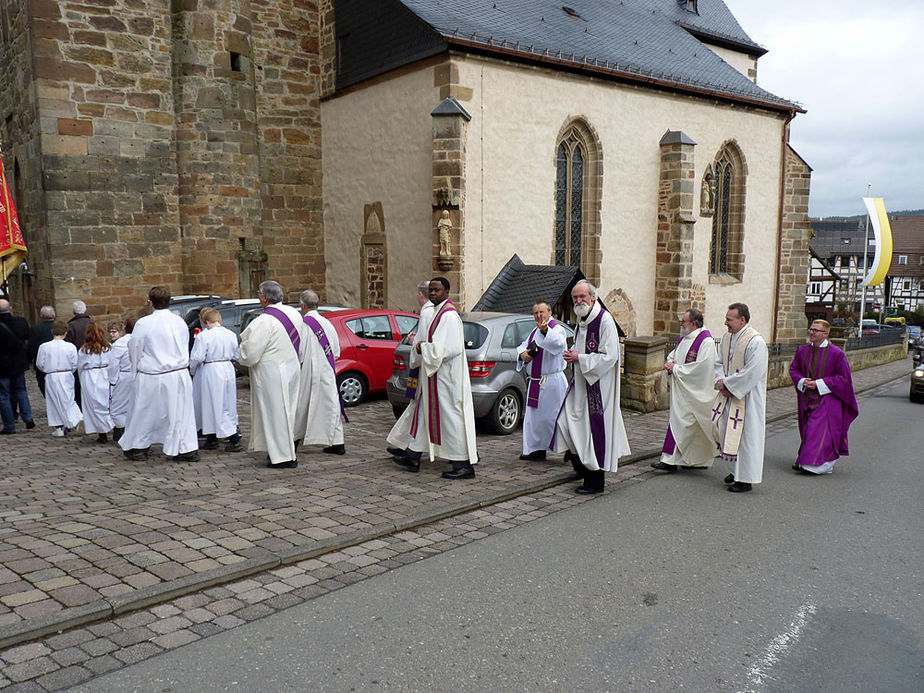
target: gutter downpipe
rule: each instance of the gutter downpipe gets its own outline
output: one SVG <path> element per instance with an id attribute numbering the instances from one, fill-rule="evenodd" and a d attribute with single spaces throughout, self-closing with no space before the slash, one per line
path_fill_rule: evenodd
<path id="1" fill-rule="evenodd" d="M 777 239 L 776 266 L 774 281 L 775 286 L 773 304 L 773 326 L 771 336 L 771 343 L 775 344 L 777 340 L 780 281 L 780 272 L 782 248 L 782 230 L 785 205 L 786 185 L 786 164 L 790 125 L 795 116 L 795 111 L 791 110 L 788 115 L 783 127 L 781 142 L 780 198 L 779 203 Z"/>

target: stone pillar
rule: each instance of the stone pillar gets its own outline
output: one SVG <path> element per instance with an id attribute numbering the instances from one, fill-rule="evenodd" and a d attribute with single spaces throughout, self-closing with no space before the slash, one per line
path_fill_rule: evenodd
<path id="1" fill-rule="evenodd" d="M 658 221 L 656 243 L 656 267 L 655 276 L 653 330 L 656 334 L 679 334 L 678 316 L 693 305 L 693 259 L 694 147 L 696 143 L 681 131 L 668 130 L 660 141 L 661 156 L 658 201 Z"/>
<path id="2" fill-rule="evenodd" d="M 179 206 L 183 253 L 183 290 L 187 293 L 213 293 L 230 296 L 249 295 L 251 286 L 238 286 L 237 254 L 240 249 L 254 250 L 262 244 L 253 240 L 260 234 L 261 209 L 252 50 L 250 44 L 251 25 L 250 4 L 247 0 L 225 0 L 219 4 L 194 1 L 184 3 L 174 17 L 174 80 Z"/>
<path id="3" fill-rule="evenodd" d="M 811 224 L 808 214 L 811 169 L 792 148 L 786 145 L 785 178 L 783 194 L 778 285 L 777 310 L 774 341 L 780 343 L 800 343 L 804 341 L 807 322 L 805 315 L 805 293 L 810 261 L 809 243 L 811 236 Z"/>
<path id="4" fill-rule="evenodd" d="M 432 112 L 432 201 L 433 269 L 436 274 L 444 276 L 450 281 L 452 297 L 458 308 L 463 311 L 468 302 L 464 282 L 464 263 L 465 229 L 464 219 L 467 124 L 472 118 L 454 96 L 447 96 Z M 448 241 L 448 253 L 441 254 L 441 233 L 450 235 L 442 244 L 445 250 Z M 448 212 L 449 225 L 440 226 L 444 211 Z"/>
<path id="5" fill-rule="evenodd" d="M 667 338 L 663 336 L 643 336 L 634 338 L 626 338 L 624 345 L 624 371 L 621 387 L 621 406 L 646 413 L 668 408 L 670 404 L 666 373 L 663 369 L 667 342 Z"/>

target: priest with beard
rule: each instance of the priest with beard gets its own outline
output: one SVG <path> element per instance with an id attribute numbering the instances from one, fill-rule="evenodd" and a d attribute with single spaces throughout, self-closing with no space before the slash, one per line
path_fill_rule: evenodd
<path id="1" fill-rule="evenodd" d="M 584 482 L 575 491 L 580 494 L 603 493 L 605 471 L 616 472 L 619 457 L 630 454 L 630 450 L 620 409 L 620 367 L 621 347 L 616 322 L 597 298 L 596 288 L 585 279 L 577 283 L 572 290 L 573 309 L 578 319 L 573 348 L 564 351 L 564 359 L 573 366 L 573 377 L 557 420 L 550 448 L 557 452 L 565 451 L 565 460 L 571 462 L 577 476 Z"/>
<path id="2" fill-rule="evenodd" d="M 428 291 L 429 300 L 434 306 L 432 318 L 423 339 L 414 348 L 420 356 L 420 376 L 412 419 L 408 452 L 394 458 L 395 462 L 412 472 L 419 472 L 423 452 L 428 452 L 431 460 L 438 458 L 450 463 L 453 468 L 441 474 L 443 478 L 454 480 L 474 478 L 477 455 L 473 404 L 462 320 L 449 298 L 450 282 L 442 276 L 430 280 Z"/>
<path id="3" fill-rule="evenodd" d="M 796 471 L 812 474 L 831 474 L 835 463 L 840 456 L 849 454 L 848 443 L 848 427 L 858 415 L 858 407 L 853 387 L 851 371 L 844 352 L 828 341 L 830 326 L 826 320 L 815 320 L 809 330 L 809 343 L 798 348 L 790 369 L 790 374 L 797 391 L 798 405 L 798 420 L 801 442 L 797 459 L 793 466 Z"/>
<path id="4" fill-rule="evenodd" d="M 670 375 L 670 413 L 669 424 L 660 460 L 651 464 L 652 468 L 669 473 L 675 473 L 679 467 L 700 469 L 710 467 L 718 451 L 712 435 L 712 407 L 715 394 L 713 387 L 714 382 L 715 342 L 710 332 L 703 327 L 704 319 L 702 312 L 695 308 L 691 308 L 681 317 L 681 338 L 676 347 L 668 356 L 663 368 Z"/>

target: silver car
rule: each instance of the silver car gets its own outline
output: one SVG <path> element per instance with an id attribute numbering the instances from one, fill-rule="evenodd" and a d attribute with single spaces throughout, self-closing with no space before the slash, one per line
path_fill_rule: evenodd
<path id="1" fill-rule="evenodd" d="M 523 418 L 526 387 L 525 371 L 516 372 L 517 348 L 537 325 L 531 315 L 488 312 L 469 312 L 460 314 L 463 325 L 475 417 L 496 434 L 507 435 L 516 430 Z M 387 395 L 397 418 L 410 402 L 405 396 L 410 346 L 405 339 L 396 347 L 392 375 L 387 382 Z M 570 341 L 573 337 L 573 331 L 565 325 Z"/>

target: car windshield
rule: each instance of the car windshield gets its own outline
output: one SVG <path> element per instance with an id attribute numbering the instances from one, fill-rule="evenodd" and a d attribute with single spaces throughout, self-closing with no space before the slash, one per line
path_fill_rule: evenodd
<path id="1" fill-rule="evenodd" d="M 483 345 L 488 334 L 487 328 L 480 324 L 469 322 L 463 322 L 465 349 L 474 349 L 479 348 Z"/>

